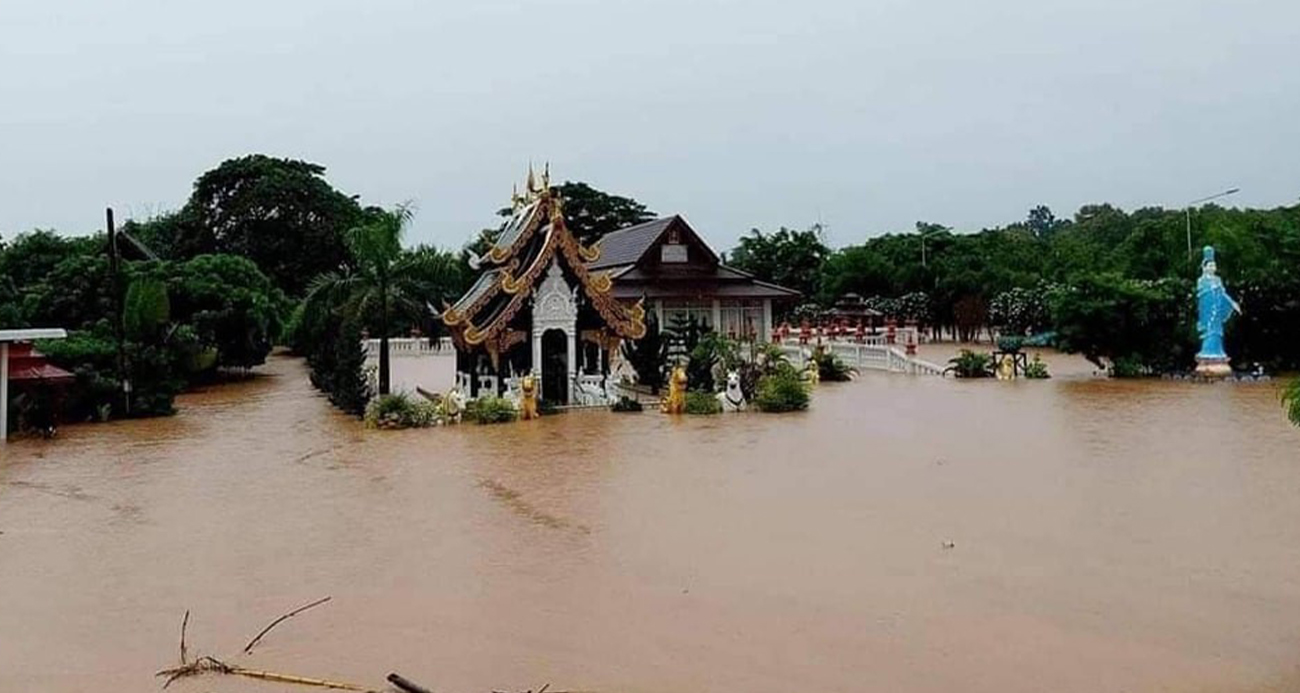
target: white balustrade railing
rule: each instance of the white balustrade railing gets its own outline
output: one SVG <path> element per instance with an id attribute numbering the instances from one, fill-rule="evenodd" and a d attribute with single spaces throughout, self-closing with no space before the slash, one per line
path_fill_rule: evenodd
<path id="1" fill-rule="evenodd" d="M 856 368 L 929 375 L 942 375 L 943 367 L 906 353 L 902 343 L 888 344 L 885 335 L 865 335 L 860 343 L 851 339 L 820 342 L 822 347 Z M 437 344 L 426 338 L 389 338 L 389 357 L 396 358 L 454 355 L 454 349 L 449 338 L 443 337 Z M 804 344 L 797 338 L 788 338 L 781 345 L 782 349 L 796 364 L 801 365 L 816 346 L 816 342 Z M 574 385 L 586 391 L 596 391 L 602 377 L 582 375 Z M 378 359 L 380 339 L 362 340 L 367 359 Z"/>
<path id="2" fill-rule="evenodd" d="M 850 365 L 860 370 L 878 370 L 923 375 L 943 375 L 943 367 L 912 355 L 908 355 L 903 347 L 884 343 L 866 342 L 824 342 L 820 346 Z M 796 364 L 802 366 L 810 356 L 816 345 L 801 344 L 798 340 L 788 340 L 781 345 L 784 352 Z"/>
<path id="3" fill-rule="evenodd" d="M 391 358 L 421 356 L 454 355 L 454 350 L 450 338 L 444 337 L 432 343 L 429 338 L 389 338 L 389 354 Z M 380 340 L 376 338 L 363 340 L 363 348 L 367 358 L 378 358 L 380 347 Z"/>

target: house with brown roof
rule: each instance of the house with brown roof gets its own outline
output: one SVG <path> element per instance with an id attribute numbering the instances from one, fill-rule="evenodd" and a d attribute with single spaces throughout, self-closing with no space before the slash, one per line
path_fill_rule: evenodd
<path id="1" fill-rule="evenodd" d="M 768 340 L 772 332 L 773 304 L 798 300 L 797 291 L 759 280 L 746 273 L 723 264 L 718 255 L 679 214 L 623 229 L 605 236 L 599 244 L 600 256 L 588 265 L 589 270 L 609 271 L 613 284 L 613 296 L 625 302 L 644 300 L 645 309 L 654 313 L 660 328 L 666 328 L 691 317 L 720 333 L 736 338 Z"/>

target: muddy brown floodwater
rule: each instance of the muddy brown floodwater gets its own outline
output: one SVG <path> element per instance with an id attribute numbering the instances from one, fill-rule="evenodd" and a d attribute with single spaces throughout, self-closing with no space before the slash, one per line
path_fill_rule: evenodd
<path id="1" fill-rule="evenodd" d="M 275 357 L 257 380 L 184 396 L 178 417 L 66 428 L 55 441 L 19 441 L 0 451 L 0 691 L 154 691 L 154 670 L 175 664 L 180 615 L 191 609 L 190 647 L 246 666 L 376 685 L 393 669 L 440 691 L 475 693 L 536 687 L 615 692 L 964 691 L 1281 691 L 1300 685 L 1300 434 L 1283 420 L 1274 385 L 1207 386 L 1172 382 L 1111 382 L 1085 377 L 1008 384 L 869 374 L 852 384 L 821 386 L 809 413 L 672 419 L 658 414 L 575 413 L 522 424 L 385 433 L 368 431 L 336 413 L 310 389 L 300 361 Z M 327 594 L 333 601 L 276 627 L 250 657 L 237 650 L 274 616 Z M 293 690 L 219 676 L 177 682 L 173 691 Z"/>

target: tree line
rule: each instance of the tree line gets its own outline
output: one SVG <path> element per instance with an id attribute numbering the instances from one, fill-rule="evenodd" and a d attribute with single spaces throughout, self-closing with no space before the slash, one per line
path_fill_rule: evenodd
<path id="1" fill-rule="evenodd" d="M 78 374 L 68 407 L 79 418 L 169 413 L 175 394 L 191 384 L 262 364 L 275 343 L 306 357 L 313 382 L 344 410 L 359 414 L 372 390 L 388 390 L 387 358 L 372 381 L 363 372 L 362 336 L 440 335 L 436 312 L 462 294 L 477 273 L 473 262 L 500 229 L 482 229 L 457 250 L 403 243 L 414 209 L 372 207 L 330 185 L 320 164 L 258 154 L 227 160 L 199 177 L 182 208 L 150 219 L 127 221 L 121 229 L 157 256 L 131 256 L 120 268 L 121 295 L 114 297 L 104 232 L 76 239 L 37 229 L 0 244 L 0 327 L 65 327 L 71 338 L 40 345 L 53 362 Z M 1105 204 L 1084 206 L 1071 219 L 1058 219 L 1047 207 L 1035 207 L 1024 221 L 964 234 L 941 225 L 919 221 L 913 231 L 876 236 L 843 248 L 830 248 L 819 228 L 749 232 L 728 255 L 728 263 L 763 279 L 801 290 L 807 300 L 793 316 L 815 316 L 851 293 L 888 314 L 920 321 L 938 332 L 968 338 L 982 330 L 1055 333 L 1059 345 L 1127 374 L 1186 367 L 1195 347 L 1191 294 L 1202 244 L 1218 247 L 1220 272 L 1247 312 L 1229 323 L 1228 346 L 1239 362 L 1256 361 L 1275 368 L 1300 368 L 1300 205 L 1259 211 L 1206 206 L 1190 211 L 1145 208 L 1129 212 Z M 609 194 L 578 181 L 561 184 L 567 223 L 585 243 L 656 216 L 634 198 Z M 121 319 L 127 373 L 117 372 L 115 320 Z M 123 376 L 134 384 L 129 403 L 116 384 Z M 1193 249 L 1186 249 L 1189 218 Z"/>
<path id="2" fill-rule="evenodd" d="M 1194 283 L 1200 272 L 1200 247 L 1213 244 L 1218 250 L 1219 272 L 1246 312 L 1228 323 L 1227 346 L 1239 363 L 1257 362 L 1273 369 L 1300 369 L 1300 205 L 1263 210 L 1206 206 L 1188 211 L 1146 207 L 1130 213 L 1108 204 L 1085 205 L 1070 219 L 1057 218 L 1045 205 L 1031 209 L 1025 220 L 972 233 L 958 233 L 942 225 L 919 221 L 911 232 L 883 234 L 843 248 L 829 248 L 820 229 L 751 231 L 729 255 L 729 263 L 762 279 L 799 289 L 810 301 L 801 312 L 813 315 L 852 293 L 894 317 L 915 319 L 950 337 L 969 339 L 983 332 L 1054 332 L 1059 346 L 1127 375 L 1189 368 L 1196 349 Z"/>

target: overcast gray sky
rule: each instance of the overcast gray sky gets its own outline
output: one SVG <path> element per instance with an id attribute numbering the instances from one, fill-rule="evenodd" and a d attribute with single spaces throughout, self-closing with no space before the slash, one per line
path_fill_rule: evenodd
<path id="1" fill-rule="evenodd" d="M 969 230 L 1021 219 L 1029 207 L 1043 202 L 1065 217 L 1084 202 L 1169 206 L 1238 185 L 1234 205 L 1288 205 L 1300 198 L 1300 3 L 1295 0 L 750 0 L 539 0 L 534 2 L 407 0 L 0 0 L 0 234 L 44 226 L 79 234 L 99 228 L 104 205 L 136 218 L 181 206 L 195 177 L 226 158 L 254 152 L 307 159 L 327 166 L 330 182 L 372 204 L 414 200 L 420 209 L 410 239 L 455 246 L 489 223 L 531 161 L 550 161 L 555 180 L 574 179 L 639 199 L 659 213 L 681 213 L 721 250 L 751 227 L 806 226 L 820 218 L 837 246 L 927 220 Z"/>

